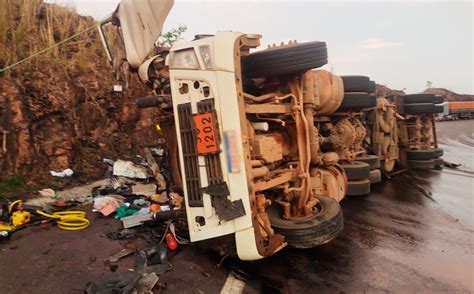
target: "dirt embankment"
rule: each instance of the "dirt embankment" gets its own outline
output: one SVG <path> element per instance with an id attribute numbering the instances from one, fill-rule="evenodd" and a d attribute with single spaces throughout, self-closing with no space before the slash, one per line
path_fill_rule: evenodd
<path id="1" fill-rule="evenodd" d="M 376 91 L 375 93 L 377 97 L 387 96 L 392 95 L 405 95 L 406 93 L 402 90 L 397 90 L 391 89 L 384 85 L 378 84 L 376 84 Z"/>
<path id="2" fill-rule="evenodd" d="M 445 101 L 474 101 L 474 95 L 464 94 L 459 94 L 443 88 L 429 88 L 424 91 L 424 93 L 431 93 L 437 95 L 443 96 Z"/>
<path id="3" fill-rule="evenodd" d="M 444 101 L 474 101 L 474 95 L 466 94 L 459 94 L 443 88 L 428 88 L 422 92 L 425 93 L 429 93 L 437 95 L 444 97 Z M 402 90 L 398 90 L 392 89 L 384 85 L 376 84 L 376 96 L 401 95 L 410 94 L 412 93 L 406 93 Z"/>
<path id="4" fill-rule="evenodd" d="M 30 181 L 40 181 L 50 179 L 49 170 L 60 170 L 71 167 L 79 176 L 90 179 L 102 175 L 101 163 L 102 157 L 125 158 L 139 153 L 140 147 L 153 141 L 155 136 L 153 125 L 157 115 L 154 110 L 138 110 L 135 106 L 135 99 L 148 93 L 147 89 L 134 78 L 130 89 L 122 93 L 113 93 L 112 88 L 115 82 L 110 66 L 101 47 L 97 31 L 93 29 L 76 38 L 6 72 L 0 74 L 0 181 L 8 176 L 18 174 L 27 176 Z M 0 69 L 12 63 L 94 25 L 94 21 L 90 18 L 77 15 L 74 11 L 54 5 L 46 4 L 39 0 L 12 1 L 0 0 L 2 11 L 0 15 Z M 4 142 L 7 150 L 1 149 Z"/>

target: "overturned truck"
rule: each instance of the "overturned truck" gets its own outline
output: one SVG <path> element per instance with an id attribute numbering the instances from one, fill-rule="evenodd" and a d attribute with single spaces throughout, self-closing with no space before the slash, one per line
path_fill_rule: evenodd
<path id="1" fill-rule="evenodd" d="M 153 96 L 137 99 L 138 107 L 156 107 L 161 113 L 160 123 L 169 150 L 171 171 L 174 188 L 184 193 L 187 219 L 191 241 L 209 243 L 227 253 L 234 253 L 243 260 L 256 260 L 272 255 L 286 246 L 305 248 L 321 245 L 334 239 L 343 229 L 343 216 L 339 202 L 354 189 L 354 172 L 350 167 L 356 162 L 368 162 L 364 168 L 371 175 L 373 169 L 380 178 L 380 158 L 376 152 L 368 152 L 364 142 L 372 135 L 365 125 L 372 115 L 362 109 L 377 111 L 377 99 L 368 93 L 347 95 L 342 78 L 324 70 L 315 70 L 327 64 L 328 58 L 326 43 L 317 41 L 302 43 L 292 42 L 255 51 L 260 45 L 260 35 L 235 32 L 220 32 L 214 35 L 197 35 L 193 41 L 177 43 L 170 48 L 154 45 L 161 33 L 163 23 L 173 4 L 172 0 L 122 0 L 116 11 L 99 25 L 102 39 L 118 78 L 126 76 L 127 69 L 133 69 L 153 91 Z M 390 167 L 398 149 L 392 147 L 381 160 Z M 389 117 L 388 137 L 399 136 Z M 115 45 L 109 39 L 111 30 L 114 36 Z M 371 149 L 381 143 L 376 138 Z M 365 188 L 356 195 L 369 193 Z M 370 186 L 370 181 L 364 178 L 363 183 Z"/>

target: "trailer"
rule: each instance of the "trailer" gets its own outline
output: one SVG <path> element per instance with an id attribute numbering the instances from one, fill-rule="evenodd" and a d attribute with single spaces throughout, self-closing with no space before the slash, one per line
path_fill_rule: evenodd
<path id="1" fill-rule="evenodd" d="M 450 120 L 465 119 L 469 119 L 474 118 L 474 101 L 454 101 L 452 102 L 448 102 L 449 114 L 445 115 L 445 119 Z"/>

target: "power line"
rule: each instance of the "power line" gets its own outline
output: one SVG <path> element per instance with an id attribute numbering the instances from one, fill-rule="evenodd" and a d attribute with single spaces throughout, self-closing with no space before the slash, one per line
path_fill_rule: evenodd
<path id="1" fill-rule="evenodd" d="M 54 48 L 55 47 L 67 42 L 73 39 L 79 35 L 84 33 L 96 27 L 96 24 L 92 26 L 87 28 L 82 31 L 75 34 L 65 39 L 50 46 L 31 55 L 25 58 L 7 66 L 4 68 L 0 69 L 0 73 L 4 72 L 16 66 L 33 58 Z"/>

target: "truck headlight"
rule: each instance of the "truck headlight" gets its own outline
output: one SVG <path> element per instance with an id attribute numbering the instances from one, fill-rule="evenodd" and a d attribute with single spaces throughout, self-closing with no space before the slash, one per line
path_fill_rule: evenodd
<path id="1" fill-rule="evenodd" d="M 174 51 L 172 55 L 170 57 L 170 68 L 179 69 L 199 69 L 199 64 L 198 62 L 197 57 L 193 48 L 189 48 L 187 49 L 180 50 L 178 51 Z"/>
<path id="2" fill-rule="evenodd" d="M 204 45 L 199 47 L 200 53 L 204 62 L 206 69 L 211 69 L 213 68 L 213 64 L 212 59 L 211 50 L 209 45 Z"/>

